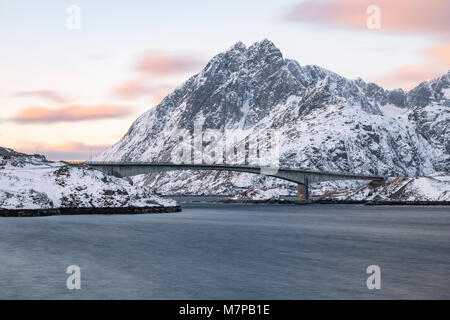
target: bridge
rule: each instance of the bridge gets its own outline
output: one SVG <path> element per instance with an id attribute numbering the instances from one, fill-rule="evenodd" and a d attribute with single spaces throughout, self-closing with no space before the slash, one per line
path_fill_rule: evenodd
<path id="1" fill-rule="evenodd" d="M 184 170 L 203 170 L 226 171 L 241 172 L 257 174 L 274 177 L 291 182 L 297 183 L 299 196 L 301 199 L 308 200 L 309 188 L 309 183 L 339 180 L 368 180 L 381 183 L 387 178 L 383 176 L 353 174 L 328 172 L 291 168 L 272 168 L 247 165 L 214 164 L 210 165 L 204 164 L 186 164 L 164 163 L 142 162 L 97 162 L 89 161 L 87 162 L 68 163 L 71 164 L 84 164 L 102 171 L 107 174 L 124 177 L 161 172 Z"/>

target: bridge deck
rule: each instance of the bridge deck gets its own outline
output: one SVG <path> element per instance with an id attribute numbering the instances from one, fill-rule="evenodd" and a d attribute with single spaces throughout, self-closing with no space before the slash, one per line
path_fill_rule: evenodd
<path id="1" fill-rule="evenodd" d="M 106 173 L 123 177 L 160 172 L 182 170 L 207 170 L 230 171 L 258 174 L 278 178 L 298 184 L 299 192 L 299 196 L 305 200 L 308 200 L 308 184 L 316 182 L 338 180 L 359 180 L 384 181 L 387 177 L 372 175 L 339 173 L 333 172 L 315 171 L 302 168 L 284 168 L 286 167 L 275 168 L 246 165 L 214 164 L 210 165 L 206 164 L 183 164 L 165 163 L 143 162 L 100 162 L 89 161 L 85 162 L 66 162 L 69 164 L 76 165 L 80 165 L 84 164 L 98 169 Z"/>
<path id="2" fill-rule="evenodd" d="M 326 176 L 345 179 L 374 180 L 383 180 L 387 177 L 382 176 L 362 174 L 354 174 L 334 172 L 309 170 L 304 168 L 290 168 L 284 167 L 274 168 L 245 165 L 213 164 L 214 165 L 202 164 L 185 164 L 165 163 L 143 162 L 103 162 L 88 161 L 76 163 L 77 164 L 85 164 L 94 167 L 149 167 L 165 169 L 171 168 L 173 170 L 216 170 L 237 171 L 255 173 L 259 173 L 272 176 L 276 176 L 276 174 L 266 174 L 263 172 L 270 172 L 299 174 L 311 176 Z"/>

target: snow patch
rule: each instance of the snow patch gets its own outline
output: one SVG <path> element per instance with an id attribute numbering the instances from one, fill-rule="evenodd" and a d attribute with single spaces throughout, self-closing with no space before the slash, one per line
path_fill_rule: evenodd
<path id="1" fill-rule="evenodd" d="M 442 89 L 443 95 L 444 93 L 444 98 L 450 100 L 450 88 L 444 88 L 446 89 Z"/>
<path id="2" fill-rule="evenodd" d="M 378 108 L 382 111 L 383 115 L 388 117 L 395 118 L 407 112 L 407 109 L 398 107 L 392 104 L 387 104 L 382 106 L 381 106 Z"/>

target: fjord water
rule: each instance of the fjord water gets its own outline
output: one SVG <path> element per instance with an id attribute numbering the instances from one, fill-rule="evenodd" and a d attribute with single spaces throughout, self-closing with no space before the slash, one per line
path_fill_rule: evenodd
<path id="1" fill-rule="evenodd" d="M 192 203 L 183 203 L 183 213 L 136 215 L 59 216 L 31 218 L 0 218 L 0 299 L 42 298 L 47 299 L 79 299 L 84 298 L 107 299 L 293 299 L 329 298 L 333 299 L 450 298 L 450 214 L 448 206 L 380 206 L 374 207 L 358 205 L 243 205 Z M 66 285 L 66 267 L 77 264 L 81 269 L 81 290 L 67 290 Z M 368 290 L 366 284 L 368 265 L 378 265 L 381 269 L 381 290 Z"/>

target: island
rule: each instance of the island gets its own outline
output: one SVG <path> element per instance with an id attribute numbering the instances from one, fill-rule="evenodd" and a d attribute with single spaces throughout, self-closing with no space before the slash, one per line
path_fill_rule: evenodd
<path id="1" fill-rule="evenodd" d="M 0 216 L 6 217 L 87 214 L 135 214 L 180 212 L 181 208 L 177 201 L 157 196 L 150 188 L 142 186 L 134 186 L 131 181 L 108 175 L 87 166 L 70 166 L 63 162 L 56 162 L 48 161 L 43 155 L 28 155 L 9 149 L 0 147 Z"/>

